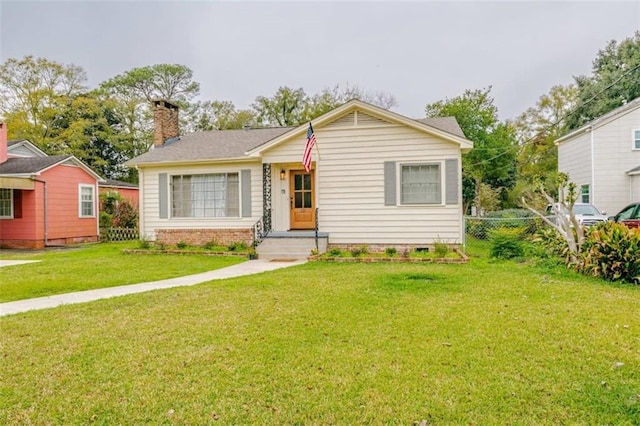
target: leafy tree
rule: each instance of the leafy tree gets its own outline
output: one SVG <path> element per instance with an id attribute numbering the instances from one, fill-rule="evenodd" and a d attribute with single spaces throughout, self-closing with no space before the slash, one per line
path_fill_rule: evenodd
<path id="1" fill-rule="evenodd" d="M 188 132 L 216 130 L 240 129 L 246 126 L 252 127 L 256 127 L 256 120 L 254 112 L 250 110 L 237 110 L 232 102 L 228 101 L 205 101 L 191 104 L 186 113 L 187 119 L 183 128 Z"/>
<path id="2" fill-rule="evenodd" d="M 593 63 L 591 76 L 582 75 L 574 78 L 579 92 L 576 111 L 568 119 L 568 129 L 571 130 L 579 128 L 588 122 L 640 96 L 640 47 L 640 31 L 619 43 L 612 39 L 605 47 L 599 51 Z"/>
<path id="3" fill-rule="evenodd" d="M 199 93 L 199 83 L 193 81 L 193 71 L 186 66 L 175 64 L 158 64 L 134 69 L 112 78 L 101 84 L 101 88 L 112 94 L 117 94 L 126 100 L 135 99 L 148 104 L 153 100 L 159 98 L 181 103 L 187 103 Z"/>
<path id="4" fill-rule="evenodd" d="M 115 106 L 113 102 L 103 100 L 90 93 L 72 96 L 58 115 L 54 123 L 52 134 L 53 145 L 47 147 L 49 152 L 53 154 L 72 154 L 81 159 L 95 171 L 104 177 L 118 179 L 127 179 L 129 170 L 122 165 L 128 158 L 126 154 L 126 136 L 119 129 L 119 123 L 116 115 L 112 112 Z"/>
<path id="5" fill-rule="evenodd" d="M 274 95 L 270 98 L 262 96 L 258 96 L 252 106 L 256 113 L 258 123 L 263 126 L 272 127 L 295 126 L 301 124 L 307 120 L 307 116 L 306 112 L 309 103 L 309 99 L 303 88 L 293 89 L 286 87 L 280 87 Z"/>
<path id="6" fill-rule="evenodd" d="M 295 126 L 314 119 L 352 99 L 358 99 L 388 109 L 397 105 L 396 99 L 392 95 L 382 92 L 373 92 L 362 89 L 356 86 L 347 86 L 343 89 L 338 85 L 325 89 L 312 96 L 308 96 L 302 88 L 296 89 L 281 86 L 273 97 L 269 98 L 262 96 L 257 97 L 252 107 L 259 123 L 266 126 Z"/>
<path id="7" fill-rule="evenodd" d="M 158 64 L 157 65 L 135 68 L 101 83 L 99 89 L 100 96 L 104 99 L 115 101 L 113 112 L 114 118 L 125 137 L 122 149 L 125 158 L 129 159 L 148 151 L 152 143 L 153 121 L 151 107 L 151 100 L 162 98 L 178 103 L 183 111 L 188 109 L 189 103 L 199 92 L 199 83 L 192 81 L 193 72 L 187 67 L 182 65 Z M 135 171 L 131 170 L 128 180 L 135 181 Z"/>
<path id="8" fill-rule="evenodd" d="M 21 59 L 10 58 L 0 65 L 0 112 L 7 121 L 10 138 L 27 139 L 48 153 L 53 143 L 52 135 L 54 124 L 61 110 L 65 108 L 70 98 L 85 90 L 86 74 L 82 68 L 74 65 L 67 65 L 41 58 L 27 56 Z"/>
<path id="9" fill-rule="evenodd" d="M 566 120 L 576 103 L 577 93 L 577 87 L 573 85 L 563 86 L 558 85 L 551 88 L 549 93 L 541 96 L 535 106 L 528 109 L 517 118 L 513 124 L 517 132 L 520 149 L 517 159 L 518 182 L 514 190 L 514 199 L 520 199 L 523 191 L 528 190 L 533 186 L 534 182 L 542 184 L 546 192 L 555 197 L 557 190 L 557 149 L 554 142 L 566 132 Z"/>
<path id="10" fill-rule="evenodd" d="M 474 148 L 463 157 L 463 197 L 466 210 L 473 201 L 479 202 L 483 199 L 481 195 L 482 183 L 488 184 L 494 189 L 500 188 L 509 189 L 515 185 L 517 147 L 514 127 L 508 123 L 499 122 L 497 108 L 493 103 L 493 99 L 490 95 L 491 86 L 487 89 L 467 90 L 460 96 L 426 105 L 426 117 L 438 117 L 451 116 L 455 117 L 467 138 L 474 142 Z M 475 204 L 479 211 L 487 210 L 484 206 Z"/>

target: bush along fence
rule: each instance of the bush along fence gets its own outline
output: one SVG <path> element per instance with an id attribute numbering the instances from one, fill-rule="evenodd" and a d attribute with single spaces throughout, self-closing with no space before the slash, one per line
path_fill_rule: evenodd
<path id="1" fill-rule="evenodd" d="M 487 247 L 494 258 L 510 259 L 519 258 L 546 263 L 551 260 L 556 264 L 563 263 L 569 268 L 588 275 L 611 281 L 617 281 L 640 284 L 640 230 L 629 229 L 623 225 L 612 222 L 608 222 L 584 228 L 584 240 L 577 253 L 571 253 L 567 243 L 555 229 L 537 217 L 505 217 L 465 217 L 466 233 L 466 247 L 477 245 Z"/>
<path id="2" fill-rule="evenodd" d="M 130 241 L 138 239 L 139 233 L 137 228 L 127 228 L 111 227 L 109 228 L 100 228 L 100 241 L 105 242 Z"/>

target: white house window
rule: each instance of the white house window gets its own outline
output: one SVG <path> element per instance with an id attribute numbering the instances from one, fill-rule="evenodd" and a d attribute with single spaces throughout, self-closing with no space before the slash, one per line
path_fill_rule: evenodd
<path id="1" fill-rule="evenodd" d="M 580 197 L 580 202 L 583 203 L 590 203 L 590 185 L 586 184 L 581 186 Z"/>
<path id="2" fill-rule="evenodd" d="M 238 217 L 240 201 L 239 196 L 239 173 L 219 173 L 217 174 L 182 175 L 171 176 L 171 201 L 173 217 Z"/>
<path id="3" fill-rule="evenodd" d="M 633 130 L 633 149 L 638 150 L 640 150 L 640 130 Z"/>
<path id="4" fill-rule="evenodd" d="M 400 187 L 401 197 L 401 204 L 440 204 L 442 199 L 442 190 L 441 167 L 439 163 L 433 163 L 431 164 L 419 164 L 401 165 Z"/>
<path id="5" fill-rule="evenodd" d="M 0 218 L 10 219 L 13 218 L 13 189 L 8 189 L 2 188 L 0 191 Z"/>
<path id="6" fill-rule="evenodd" d="M 95 190 L 94 186 L 88 185 L 79 185 L 79 217 L 95 217 Z"/>

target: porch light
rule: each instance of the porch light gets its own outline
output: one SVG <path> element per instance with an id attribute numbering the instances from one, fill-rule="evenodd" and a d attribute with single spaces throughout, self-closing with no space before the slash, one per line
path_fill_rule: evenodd
<path id="1" fill-rule="evenodd" d="M 281 169 L 280 174 L 280 180 L 285 180 L 285 176 L 286 174 L 285 170 Z"/>

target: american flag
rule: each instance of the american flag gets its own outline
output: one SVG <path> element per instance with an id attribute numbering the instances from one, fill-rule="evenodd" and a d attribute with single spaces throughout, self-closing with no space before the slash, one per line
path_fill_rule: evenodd
<path id="1" fill-rule="evenodd" d="M 306 172 L 309 172 L 311 168 L 312 149 L 316 143 L 316 139 L 311 123 L 309 125 L 307 132 L 307 139 L 303 156 L 302 161 Z"/>

